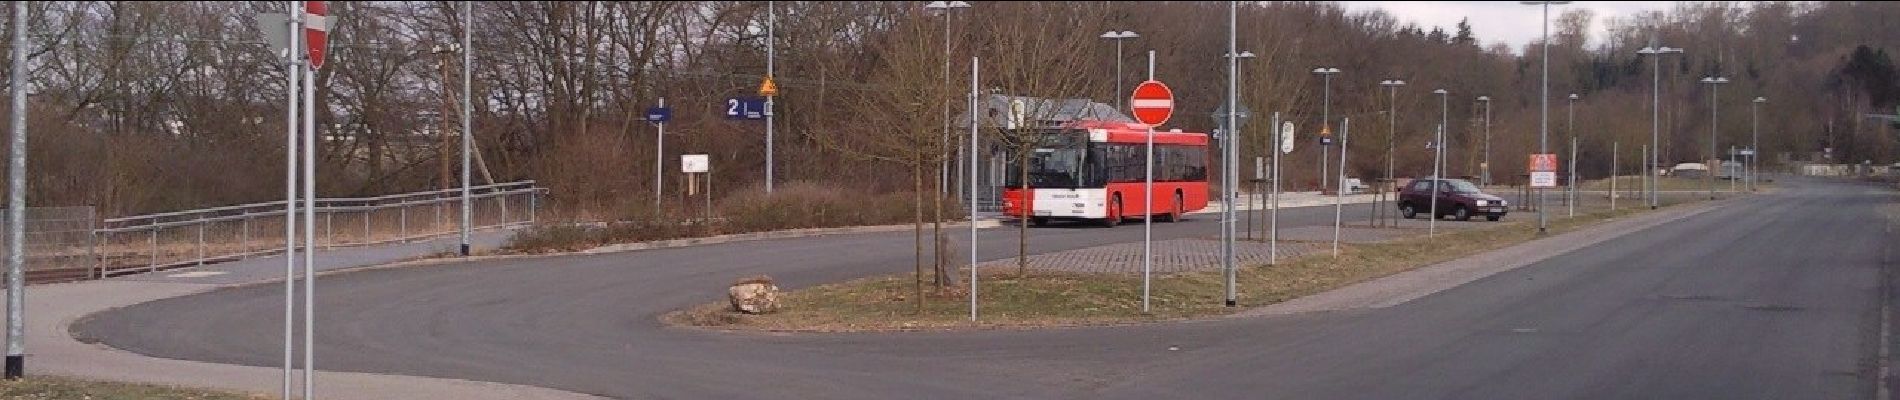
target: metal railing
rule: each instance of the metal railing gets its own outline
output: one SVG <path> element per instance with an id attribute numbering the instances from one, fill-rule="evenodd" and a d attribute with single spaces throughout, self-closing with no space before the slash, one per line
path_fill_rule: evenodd
<path id="1" fill-rule="evenodd" d="M 97 247 L 92 267 L 94 278 L 238 260 L 282 252 L 285 202 L 277 201 L 105 219 L 92 233 Z M 462 188 L 457 188 L 372 197 L 315 199 L 316 245 L 321 248 L 401 242 L 459 233 Z M 547 190 L 536 186 L 533 180 L 471 187 L 472 229 L 486 229 L 531 224 L 536 220 L 540 197 Z"/>

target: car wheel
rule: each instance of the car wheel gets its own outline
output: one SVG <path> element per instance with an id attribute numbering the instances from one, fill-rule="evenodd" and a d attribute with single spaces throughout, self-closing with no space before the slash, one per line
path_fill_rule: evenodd
<path id="1" fill-rule="evenodd" d="M 1402 204 L 1400 209 L 1402 216 L 1406 219 L 1415 219 L 1417 215 L 1417 211 L 1415 207 L 1409 204 Z"/>
<path id="2" fill-rule="evenodd" d="M 1112 228 L 1120 224 L 1122 216 L 1122 202 L 1118 193 L 1111 201 L 1107 216 L 1101 224 L 1105 227 Z"/>
<path id="3" fill-rule="evenodd" d="M 1488 221 L 1495 222 L 1500 220 L 1502 216 L 1498 215 L 1489 215 L 1491 216 L 1486 216 L 1486 220 Z"/>
<path id="4" fill-rule="evenodd" d="M 1469 221 L 1471 217 L 1469 210 L 1465 206 L 1460 205 L 1454 209 L 1453 217 L 1458 221 Z"/>

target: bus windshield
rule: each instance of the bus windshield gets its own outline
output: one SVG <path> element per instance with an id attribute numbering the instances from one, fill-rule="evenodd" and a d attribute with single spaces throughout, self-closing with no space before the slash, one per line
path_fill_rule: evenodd
<path id="1" fill-rule="evenodd" d="M 1038 145 L 1027 156 L 1029 186 L 1044 188 L 1077 188 L 1086 179 L 1084 166 L 1087 162 L 1087 140 L 1080 132 L 1052 132 L 1042 136 Z M 1022 170 L 1018 167 L 1012 167 L 1007 179 L 1007 185 L 1012 187 L 1021 186 Z"/>

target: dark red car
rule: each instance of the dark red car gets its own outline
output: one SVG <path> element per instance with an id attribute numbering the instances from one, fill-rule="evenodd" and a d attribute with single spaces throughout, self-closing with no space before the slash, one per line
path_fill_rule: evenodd
<path id="1" fill-rule="evenodd" d="M 1475 185 L 1467 181 L 1458 179 L 1436 179 L 1426 178 L 1413 181 L 1400 190 L 1398 206 L 1403 216 L 1408 219 L 1413 219 L 1419 214 L 1433 207 L 1433 193 L 1437 192 L 1436 209 L 1431 213 L 1435 219 L 1450 216 L 1460 221 L 1468 220 L 1474 215 L 1481 215 L 1490 221 L 1498 221 L 1509 212 L 1508 203 L 1501 197 L 1484 193 Z M 1437 190 L 1433 190 L 1434 182 L 1438 182 Z"/>

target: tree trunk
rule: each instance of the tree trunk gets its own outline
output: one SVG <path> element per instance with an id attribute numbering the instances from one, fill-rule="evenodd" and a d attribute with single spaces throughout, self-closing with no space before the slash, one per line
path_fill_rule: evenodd
<path id="1" fill-rule="evenodd" d="M 1027 229 L 1032 217 L 1031 202 L 1032 197 L 1028 181 L 1029 174 L 1027 168 L 1028 153 L 1019 151 L 1018 156 L 1020 179 L 1019 183 L 1020 189 L 1021 218 L 1019 218 L 1019 236 L 1018 277 L 1026 276 L 1027 272 L 1026 256 L 1027 252 Z"/>
<path id="2" fill-rule="evenodd" d="M 937 183 L 935 184 L 938 194 L 933 196 L 933 204 L 934 214 L 932 222 L 933 240 L 933 256 L 935 263 L 934 271 L 936 288 L 940 291 L 945 290 L 956 283 L 954 274 L 949 271 L 946 248 L 949 242 L 942 232 L 943 210 L 943 188 L 944 176 L 941 169 L 937 174 Z"/>
<path id="3" fill-rule="evenodd" d="M 913 163 L 913 217 L 915 253 L 914 264 L 915 264 L 914 281 L 916 312 L 921 315 L 924 309 L 923 288 L 923 266 L 924 262 L 923 247 L 923 218 L 922 214 L 923 198 L 923 179 L 922 163 Z"/>

